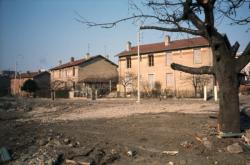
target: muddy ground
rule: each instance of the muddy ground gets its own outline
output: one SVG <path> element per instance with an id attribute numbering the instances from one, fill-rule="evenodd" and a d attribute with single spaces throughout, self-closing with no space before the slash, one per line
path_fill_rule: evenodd
<path id="1" fill-rule="evenodd" d="M 205 102 L 201 100 L 187 99 L 169 99 L 165 100 L 151 99 L 144 100 L 139 104 L 132 99 L 103 99 L 94 101 L 88 100 L 70 100 L 60 99 L 55 101 L 44 99 L 27 99 L 0 98 L 0 148 L 5 147 L 10 153 L 12 160 L 1 164 L 50 164 L 116 164 L 121 165 L 136 164 L 165 165 L 169 164 L 194 165 L 208 165 L 212 164 L 239 165 L 250 165 L 250 146 L 244 138 L 229 138 L 219 139 L 217 136 L 216 126 L 218 109 L 218 104 L 213 101 L 209 101 Z M 242 130 L 249 132 L 250 127 L 248 113 L 250 109 L 250 97 L 241 96 L 241 108 L 245 115 L 241 115 L 242 123 Z M 238 147 L 232 149 L 228 149 L 230 145 L 237 143 Z M 250 136 L 246 132 L 244 136 Z"/>

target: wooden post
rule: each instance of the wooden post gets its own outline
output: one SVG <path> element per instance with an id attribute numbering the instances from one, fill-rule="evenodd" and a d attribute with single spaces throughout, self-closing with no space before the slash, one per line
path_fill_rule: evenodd
<path id="1" fill-rule="evenodd" d="M 204 86 L 204 101 L 207 101 L 207 88 L 208 87 Z"/>
<path id="2" fill-rule="evenodd" d="M 112 84 L 111 80 L 110 79 L 109 84 L 110 94 L 112 90 Z"/>

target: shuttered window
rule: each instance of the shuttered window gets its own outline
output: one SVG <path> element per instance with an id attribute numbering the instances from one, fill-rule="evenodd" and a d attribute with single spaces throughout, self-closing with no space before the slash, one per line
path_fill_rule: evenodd
<path id="1" fill-rule="evenodd" d="M 126 60 L 127 68 L 131 68 L 131 57 L 127 57 Z"/>
<path id="2" fill-rule="evenodd" d="M 153 54 L 149 54 L 151 55 L 148 55 L 148 62 L 149 66 L 154 66 L 154 58 Z"/>

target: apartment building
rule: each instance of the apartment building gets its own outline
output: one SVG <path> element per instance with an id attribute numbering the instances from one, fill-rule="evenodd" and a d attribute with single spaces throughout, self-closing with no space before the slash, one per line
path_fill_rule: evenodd
<path id="1" fill-rule="evenodd" d="M 94 88 L 99 90 L 99 91 L 107 89 L 111 86 L 112 87 L 116 87 L 118 79 L 117 65 L 108 59 L 100 55 L 94 56 L 90 56 L 88 53 L 83 59 L 75 60 L 72 56 L 69 62 L 62 64 L 58 64 L 60 65 L 51 69 L 50 68 L 52 89 L 56 91 L 74 91 L 74 96 L 76 97 L 87 96 L 90 88 Z"/>
<path id="2" fill-rule="evenodd" d="M 201 93 L 204 85 L 206 85 L 209 92 L 213 89 L 213 77 L 208 75 L 193 75 L 171 69 L 171 63 L 176 63 L 192 67 L 198 67 L 206 65 L 211 66 L 213 61 L 212 56 L 212 52 L 208 42 L 203 38 L 199 37 L 195 38 L 176 40 L 171 41 L 170 37 L 168 36 L 164 37 L 164 42 L 140 45 L 140 76 L 141 92 L 147 92 L 153 89 L 158 88 L 162 91 L 172 91 L 173 94 L 179 95 L 192 96 L 197 94 L 198 89 Z M 118 65 L 119 79 L 120 84 L 118 88 L 118 92 L 127 92 L 137 90 L 137 73 L 138 67 L 137 46 L 132 46 L 129 41 L 126 46 L 126 50 L 123 51 L 118 54 L 119 61 Z M 120 83 L 125 81 L 132 81 L 126 86 Z"/>

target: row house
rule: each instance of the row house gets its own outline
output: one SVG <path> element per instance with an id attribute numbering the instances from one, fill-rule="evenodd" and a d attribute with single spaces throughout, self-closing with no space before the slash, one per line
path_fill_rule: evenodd
<path id="1" fill-rule="evenodd" d="M 35 95 L 38 97 L 50 97 L 50 73 L 47 71 L 29 72 L 29 71 L 25 73 L 17 73 L 15 77 L 14 74 L 11 79 L 11 94 L 14 96 L 26 96 L 29 94 L 21 90 L 22 87 L 25 82 L 26 81 L 30 79 L 35 81 L 39 89 L 36 91 Z"/>
<path id="2" fill-rule="evenodd" d="M 83 97 L 89 95 L 89 90 L 93 89 L 98 89 L 98 92 L 103 94 L 109 91 L 109 87 L 115 87 L 117 83 L 118 79 L 117 65 L 108 59 L 100 55 L 94 56 L 90 56 L 88 53 L 83 59 L 75 60 L 72 56 L 69 62 L 65 63 L 50 69 L 52 89 L 56 92 L 61 91 L 65 91 L 70 94 L 70 91 L 74 91 L 74 97 Z M 59 95 L 55 97 L 60 97 Z"/>
<path id="3" fill-rule="evenodd" d="M 192 67 L 198 67 L 206 65 L 211 66 L 213 61 L 212 58 L 212 52 L 208 42 L 203 38 L 199 37 L 195 38 L 176 40 L 171 41 L 170 37 L 166 36 L 164 39 L 164 42 L 149 44 L 140 45 L 140 64 L 141 92 L 147 92 L 154 89 L 158 89 L 162 92 L 167 91 L 180 96 L 184 95 L 189 97 L 194 95 L 201 94 L 203 86 L 207 86 L 208 91 L 212 91 L 214 81 L 213 76 L 205 75 L 193 75 L 186 73 L 174 70 L 170 67 L 171 63 L 176 63 Z M 117 55 L 119 59 L 119 66 L 118 70 L 119 74 L 119 82 L 123 82 L 128 80 L 132 82 L 127 84 L 127 86 L 120 84 L 118 88 L 118 92 L 131 92 L 137 90 L 137 73 L 138 67 L 137 46 L 131 46 L 131 42 L 128 42 L 125 50 L 121 52 Z"/>

